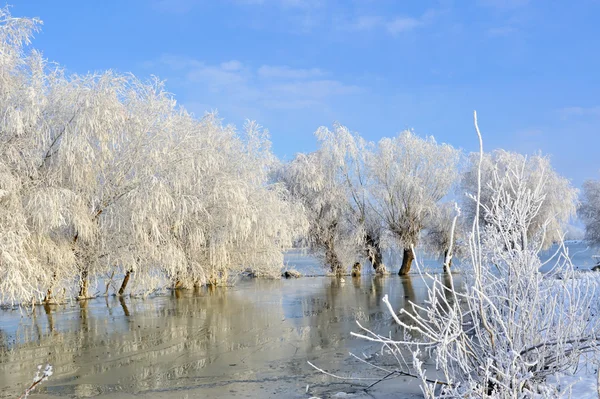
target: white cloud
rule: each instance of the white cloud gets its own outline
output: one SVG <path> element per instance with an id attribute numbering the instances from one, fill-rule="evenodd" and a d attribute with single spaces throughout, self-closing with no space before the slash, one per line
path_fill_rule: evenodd
<path id="1" fill-rule="evenodd" d="M 243 66 L 242 63 L 236 60 L 233 60 L 221 63 L 221 69 L 222 69 L 226 71 L 237 71 L 241 70 Z"/>
<path id="2" fill-rule="evenodd" d="M 360 91 L 360 90 L 357 86 L 347 85 L 335 80 L 312 80 L 314 81 L 291 82 L 277 85 L 273 85 L 268 88 L 271 93 L 276 94 L 282 94 L 286 96 L 302 98 L 313 98 L 324 99 L 331 96 L 351 94 Z"/>
<path id="3" fill-rule="evenodd" d="M 363 15 L 358 17 L 355 21 L 349 24 L 348 27 L 351 30 L 357 30 L 357 31 L 374 29 L 384 24 L 385 24 L 385 20 L 380 16 Z"/>
<path id="4" fill-rule="evenodd" d="M 275 66 L 263 65 L 258 69 L 257 73 L 261 78 L 274 79 L 303 79 L 319 77 L 324 76 L 324 72 L 317 68 L 305 69 L 294 69 L 287 66 Z"/>
<path id="5" fill-rule="evenodd" d="M 174 74 L 175 80 L 198 93 L 199 98 L 190 99 L 192 103 L 210 104 L 214 107 L 226 100 L 228 104 L 241 108 L 255 107 L 277 109 L 299 109 L 326 105 L 331 98 L 355 94 L 361 91 L 360 87 L 337 80 L 323 78 L 329 74 L 318 68 L 299 69 L 288 66 L 279 66 L 263 65 L 258 68 L 253 68 L 234 59 L 217 64 L 210 64 L 189 58 L 170 55 L 165 55 L 155 62 L 145 63 L 149 67 L 156 68 L 161 66 L 169 71 L 167 75 Z"/>
<path id="6" fill-rule="evenodd" d="M 392 35 L 398 35 L 403 33 L 412 31 L 418 28 L 431 23 L 438 13 L 436 10 L 428 10 L 419 17 L 402 16 L 388 17 L 384 17 L 380 15 L 362 15 L 349 22 L 341 22 L 339 27 L 343 30 L 358 31 L 383 30 Z"/>
<path id="7" fill-rule="evenodd" d="M 422 24 L 422 21 L 414 18 L 404 17 L 399 17 L 385 24 L 388 32 L 394 35 L 405 32 L 410 31 L 416 28 Z"/>
<path id="8" fill-rule="evenodd" d="M 504 37 L 509 36 L 518 32 L 519 31 L 516 27 L 508 25 L 506 26 L 502 26 L 488 29 L 487 34 L 492 37 Z"/>
<path id="9" fill-rule="evenodd" d="M 579 117 L 600 117 L 600 106 L 585 107 L 575 106 L 570 107 L 566 107 L 559 110 L 559 113 L 562 119 L 569 119 Z"/>
<path id="10" fill-rule="evenodd" d="M 186 75 L 187 79 L 193 82 L 206 84 L 209 87 L 214 90 L 224 87 L 228 87 L 241 84 L 245 82 L 245 78 L 241 71 L 233 71 L 225 69 L 221 66 L 202 65 L 202 66 L 193 68 L 188 71 Z"/>

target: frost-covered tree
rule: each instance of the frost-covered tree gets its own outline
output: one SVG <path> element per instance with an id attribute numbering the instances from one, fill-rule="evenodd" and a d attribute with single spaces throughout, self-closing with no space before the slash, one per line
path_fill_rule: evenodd
<path id="1" fill-rule="evenodd" d="M 335 124 L 332 131 L 323 126 L 317 130 L 316 135 L 320 142 L 320 151 L 325 152 L 339 175 L 337 178 L 345 190 L 349 208 L 347 214 L 349 225 L 354 227 L 358 231 L 357 235 L 362 235 L 362 239 L 358 238 L 361 252 L 366 256 L 377 273 L 385 273 L 386 269 L 383 260 L 382 246 L 383 236 L 385 230 L 382 219 L 375 212 L 371 203 L 370 192 L 372 181 L 368 173 L 366 161 L 373 150 L 372 145 L 356 134 L 351 133 L 347 127 L 339 124 Z"/>
<path id="2" fill-rule="evenodd" d="M 459 151 L 447 144 L 438 144 L 433 137 L 421 138 L 410 131 L 405 131 L 394 138 L 385 138 L 379 141 L 377 148 L 368 161 L 370 173 L 373 179 L 372 197 L 376 212 L 381 217 L 389 231 L 403 248 L 403 259 L 399 274 L 408 274 L 414 257 L 411 247 L 416 246 L 421 232 L 426 222 L 435 212 L 437 204 L 449 191 L 454 183 L 458 173 Z"/>
<path id="3" fill-rule="evenodd" d="M 302 204 L 305 210 L 308 221 L 308 227 L 307 239 L 310 246 L 315 253 L 324 257 L 324 263 L 333 273 L 340 274 L 351 259 L 355 241 L 356 231 L 355 226 L 349 225 L 347 215 L 349 208 L 346 186 L 340 179 L 336 160 L 329 152 L 321 150 L 308 154 L 299 154 L 288 164 L 283 165 L 279 173 L 279 179 L 284 183 L 294 199 Z"/>
<path id="4" fill-rule="evenodd" d="M 79 281 L 78 297 L 89 297 L 90 278 L 109 271 L 114 264 L 124 267 L 137 257 L 131 235 L 122 233 L 131 231 L 132 199 L 149 188 L 151 179 L 168 169 L 177 157 L 176 150 L 186 138 L 179 136 L 174 138 L 169 125 L 176 111 L 174 102 L 163 89 L 160 81 L 142 82 L 131 76 L 121 76 L 108 72 L 103 74 L 65 77 L 51 83 L 49 98 L 51 99 L 47 117 L 47 129 L 43 132 L 45 141 L 40 154 L 40 169 L 46 191 L 62 191 L 70 202 L 57 207 L 69 212 L 71 222 L 59 233 L 72 245 Z M 41 231 L 50 224 L 48 219 L 59 215 L 42 210 L 44 206 L 52 205 L 52 198 L 42 197 L 33 201 L 38 205 L 36 230 Z"/>
<path id="5" fill-rule="evenodd" d="M 2 302 L 55 301 L 70 297 L 86 298 L 93 295 L 98 279 L 107 279 L 106 294 L 111 287 L 119 294 L 124 294 L 134 273 L 133 292 L 146 292 L 169 284 L 186 286 L 224 281 L 231 272 L 250 270 L 257 274 L 278 275 L 283 263 L 282 250 L 291 246 L 294 236 L 304 227 L 304 220 L 284 187 L 271 181 L 270 173 L 275 160 L 265 131 L 250 123 L 241 135 L 232 126 L 223 127 L 213 115 L 198 120 L 177 105 L 158 80 L 142 81 L 131 75 L 120 75 L 113 72 L 68 76 L 58 68 L 48 68 L 38 53 L 25 48 L 36 26 L 36 20 L 12 18 L 5 8 L 0 13 L 0 113 L 0 294 Z"/>
<path id="6" fill-rule="evenodd" d="M 523 182 L 530 191 L 540 190 L 545 199 L 541 204 L 541 209 L 536 213 L 536 217 L 528 225 L 527 238 L 531 239 L 538 234 L 544 234 L 542 244 L 544 248 L 548 248 L 552 243 L 562 239 L 563 226 L 575 215 L 578 191 L 570 184 L 569 180 L 561 176 L 553 169 L 547 156 L 538 155 L 526 156 L 518 153 L 501 150 L 497 150 L 491 153 L 484 154 L 481 166 L 481 175 L 483 183 L 481 187 L 481 203 L 489 209 L 492 205 L 492 195 L 502 188 L 508 192 L 516 189 L 510 186 L 515 178 L 507 175 L 518 173 Z M 462 205 L 466 219 L 471 221 L 476 212 L 476 203 L 472 198 L 477 188 L 479 154 L 472 154 L 470 164 L 463 176 L 461 182 L 462 190 L 467 193 Z M 479 216 L 483 225 L 487 224 L 487 212 L 481 212 Z M 513 197 L 517 196 L 514 191 Z"/>
<path id="7" fill-rule="evenodd" d="M 138 226 L 142 226 L 137 233 L 142 241 L 148 240 L 156 247 L 152 252 L 173 286 L 182 287 L 224 283 L 231 273 L 249 270 L 258 275 L 278 276 L 283 265 L 282 251 L 291 246 L 296 236 L 304 227 L 303 213 L 287 198 L 288 194 L 282 185 L 270 182 L 269 176 L 274 160 L 266 134 L 256 123 L 247 123 L 243 140 L 232 126 L 223 127 L 214 115 L 208 115 L 200 121 L 186 118 L 197 136 L 180 151 L 181 160 L 158 178 L 150 195 L 159 195 L 166 206 L 161 210 L 144 208 L 143 203 L 153 203 L 141 198 Z"/>
<path id="8" fill-rule="evenodd" d="M 38 129 L 43 122 L 43 110 L 47 103 L 45 87 L 45 64 L 39 53 L 27 49 L 33 33 L 37 30 L 40 21 L 33 19 L 24 19 L 12 18 L 7 8 L 1 8 L 0 13 L 0 93 L 0 291 L 2 302 L 15 303 L 39 299 L 44 295 L 40 288 L 40 282 L 48 277 L 43 268 L 46 259 L 34 256 L 33 239 L 22 197 L 35 188 L 37 166 L 35 158 L 31 156 L 37 146 Z"/>
<path id="9" fill-rule="evenodd" d="M 594 180 L 587 180 L 583 186 L 583 191 L 580 206 L 578 210 L 578 214 L 585 226 L 585 238 L 595 245 L 600 244 L 600 181 Z"/>

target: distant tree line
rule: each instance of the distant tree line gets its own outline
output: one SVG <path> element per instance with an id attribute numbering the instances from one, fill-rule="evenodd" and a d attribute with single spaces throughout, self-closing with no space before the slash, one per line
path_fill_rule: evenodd
<path id="1" fill-rule="evenodd" d="M 461 210 L 455 232 L 455 241 L 459 248 L 467 243 L 461 240 L 476 214 L 477 173 L 480 154 L 473 154 L 465 160 L 460 151 L 447 144 L 438 144 L 433 137 L 420 138 L 411 131 L 405 131 L 393 138 L 383 138 L 376 144 L 367 142 L 341 125 L 335 125 L 332 131 L 321 127 L 316 134 L 321 147 L 312 154 L 298 154 L 290 163 L 283 165 L 280 175 L 292 196 L 304 205 L 309 222 L 308 241 L 315 252 L 323 254 L 325 263 L 332 272 L 344 272 L 352 260 L 361 256 L 369 260 L 376 272 L 386 273 L 382 253 L 384 248 L 399 248 L 403 254 L 399 274 L 409 274 L 414 256 L 413 249 L 421 242 L 429 252 L 440 253 L 446 270 L 451 264 L 450 242 L 453 223 Z M 527 234 L 519 242 L 507 243 L 507 246 L 526 246 L 527 240 L 542 234 L 541 245 L 546 248 L 563 237 L 563 227 L 575 214 L 577 207 L 577 191 L 566 178 L 559 176 L 551 167 L 549 158 L 541 155 L 527 156 L 502 150 L 483 154 L 481 165 L 482 183 L 479 218 L 483 227 L 493 224 L 489 219 L 499 205 L 491 194 L 500 190 L 514 201 L 519 201 L 517 188 L 512 185 L 516 171 L 526 190 L 544 198 L 528 227 Z M 452 201 L 453 196 L 459 203 L 460 207 Z"/>

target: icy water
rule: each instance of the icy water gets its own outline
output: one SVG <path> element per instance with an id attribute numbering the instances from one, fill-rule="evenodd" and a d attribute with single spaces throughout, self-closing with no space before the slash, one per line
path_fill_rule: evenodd
<path id="1" fill-rule="evenodd" d="M 419 278 L 379 277 L 368 275 L 361 278 L 346 277 L 345 282 L 329 277 L 317 277 L 278 281 L 264 280 L 242 281 L 233 287 L 195 292 L 175 292 L 170 296 L 141 299 L 102 298 L 51 308 L 37 307 L 32 315 L 12 311 L 0 313 L 0 397 L 15 397 L 31 380 L 37 364 L 51 363 L 56 373 L 39 391 L 41 397 L 100 397 L 123 398 L 133 394 L 149 398 L 184 397 L 221 398 L 234 397 L 279 398 L 308 398 L 306 391 L 326 397 L 334 392 L 354 392 L 357 386 L 337 381 L 314 370 L 307 360 L 333 373 L 358 376 L 383 376 L 379 373 L 349 356 L 349 352 L 369 356 L 378 351 L 379 346 L 350 336 L 350 331 L 359 332 L 355 319 L 379 333 L 400 334 L 382 304 L 382 298 L 386 293 L 396 308 L 404 306 L 408 300 L 423 302 L 427 283 Z M 405 394 L 419 392 L 413 382 L 403 388 Z"/>
<path id="2" fill-rule="evenodd" d="M 376 354 L 381 346 L 351 336 L 350 332 L 361 332 L 355 320 L 378 333 L 402 336 L 381 300 L 387 294 L 396 310 L 404 307 L 408 301 L 424 302 L 428 282 L 415 275 L 403 278 L 395 275 L 380 277 L 367 274 L 359 278 L 346 277 L 344 281 L 331 277 L 321 276 L 287 280 L 243 280 L 232 287 L 194 292 L 178 291 L 166 296 L 143 299 L 110 297 L 49 307 L 37 307 L 32 311 L 0 311 L 0 398 L 16 398 L 31 381 L 37 365 L 51 363 L 55 374 L 31 398 L 67 397 L 74 398 L 98 397 L 118 399 L 140 397 L 155 399 L 170 398 L 308 398 L 313 395 L 329 398 L 340 392 L 359 392 L 372 381 L 345 383 L 324 375 L 311 367 L 307 360 L 334 374 L 361 377 L 383 377 L 382 373 L 349 356 L 349 351 L 361 357 Z M 569 243 L 569 252 L 577 268 L 588 269 L 596 263 L 592 257 L 595 252 L 582 242 Z M 290 266 L 307 274 L 324 274 L 312 258 L 297 253 L 287 256 Z M 392 395 L 371 397 L 413 397 L 420 392 L 414 381 L 397 379 L 391 389 Z M 421 268 L 439 272 L 439 261 L 432 258 L 421 258 Z M 370 359 L 380 365 L 393 364 L 389 359 L 375 355 Z M 541 257 L 546 260 L 554 251 L 546 251 Z"/>

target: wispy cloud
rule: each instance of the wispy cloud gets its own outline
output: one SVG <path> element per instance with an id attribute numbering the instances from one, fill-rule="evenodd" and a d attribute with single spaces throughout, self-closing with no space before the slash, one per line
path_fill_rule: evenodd
<path id="1" fill-rule="evenodd" d="M 510 25 L 508 25 L 504 26 L 494 27 L 487 30 L 487 32 L 488 36 L 493 37 L 506 37 L 515 34 L 519 32 L 519 29 L 514 26 Z"/>
<path id="2" fill-rule="evenodd" d="M 296 109 L 322 106 L 335 97 L 357 94 L 361 91 L 360 87 L 327 77 L 328 73 L 318 68 L 294 68 L 283 65 L 263 65 L 257 68 L 245 64 L 237 60 L 231 60 L 216 64 L 211 64 L 190 58 L 170 55 L 164 55 L 158 60 L 146 63 L 147 68 L 160 69 L 168 68 L 167 75 L 175 75 L 177 81 L 188 87 L 193 86 L 205 98 L 192 100 L 201 103 L 210 104 L 212 98 L 214 106 L 225 99 L 229 102 L 235 102 L 238 107 L 255 107 L 275 109 Z"/>
<path id="3" fill-rule="evenodd" d="M 514 9 L 526 6 L 530 3 L 530 0 L 478 0 L 478 4 L 482 6 L 506 10 L 510 9 Z"/>
<path id="4" fill-rule="evenodd" d="M 297 69 L 291 68 L 287 66 L 274 66 L 264 65 L 257 69 L 257 75 L 262 78 L 273 79 L 300 79 L 315 78 L 324 76 L 325 74 L 323 71 L 317 68 L 305 69 Z"/>
<path id="5" fill-rule="evenodd" d="M 386 23 L 386 28 L 388 32 L 394 35 L 397 34 L 413 30 L 423 24 L 423 20 L 407 17 L 398 17 Z"/>
<path id="6" fill-rule="evenodd" d="M 570 107 L 566 107 L 559 110 L 559 114 L 563 120 L 581 117 L 591 117 L 596 118 L 600 117 L 600 106 L 585 107 L 577 106 Z"/>
<path id="7" fill-rule="evenodd" d="M 392 35 L 398 35 L 403 33 L 412 31 L 416 29 L 432 22 L 437 13 L 435 10 L 428 10 L 419 17 L 403 16 L 384 17 L 380 15 L 361 15 L 352 20 L 340 24 L 342 29 L 352 31 L 363 31 L 382 30 Z"/>

